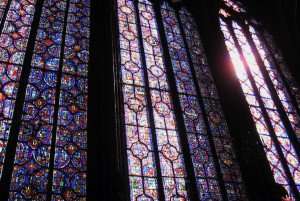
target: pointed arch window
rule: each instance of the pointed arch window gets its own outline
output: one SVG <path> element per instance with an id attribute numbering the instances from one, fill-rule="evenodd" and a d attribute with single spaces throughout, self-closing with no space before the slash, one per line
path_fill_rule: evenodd
<path id="1" fill-rule="evenodd" d="M 205 200 L 209 199 L 218 200 L 247 200 L 239 168 L 237 164 L 230 137 L 215 87 L 196 26 L 190 13 L 182 6 L 174 8 L 168 1 L 132 0 L 117 0 L 118 34 L 118 60 L 117 71 L 118 90 L 121 98 L 119 106 L 121 118 L 120 120 L 121 136 L 124 136 L 124 157 L 126 158 L 130 200 Z"/>
<path id="2" fill-rule="evenodd" d="M 276 46 L 270 34 L 264 29 L 262 25 L 247 15 L 247 13 L 240 2 L 232 0 L 223 0 L 220 10 L 220 24 L 225 40 L 226 45 L 237 77 L 240 82 L 242 90 L 249 105 L 250 110 L 272 171 L 276 182 L 284 186 L 288 192 L 298 200 L 299 199 L 300 183 L 299 144 L 300 133 L 299 114 L 299 88 L 290 73 L 279 50 Z"/>

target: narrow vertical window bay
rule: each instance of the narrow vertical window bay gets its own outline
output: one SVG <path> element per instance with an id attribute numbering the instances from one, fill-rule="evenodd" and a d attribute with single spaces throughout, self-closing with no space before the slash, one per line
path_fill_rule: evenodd
<path id="1" fill-rule="evenodd" d="M 2 196 L 9 200 L 86 200 L 87 156 L 87 108 L 89 48 L 90 12 L 90 0 L 5 0 L 0 2 L 0 111 L 0 168 L 1 186 L 7 190 L 1 189 Z"/>

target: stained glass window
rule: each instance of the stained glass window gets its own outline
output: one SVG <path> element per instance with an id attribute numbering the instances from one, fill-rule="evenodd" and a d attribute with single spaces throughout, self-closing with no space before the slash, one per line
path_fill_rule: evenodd
<path id="1" fill-rule="evenodd" d="M 130 200 L 247 200 L 240 172 L 233 149 L 232 142 L 224 117 L 214 83 L 193 17 L 185 7 L 173 8 L 168 2 L 157 3 L 147 0 L 117 0 L 118 32 L 118 68 L 117 73 L 121 102 L 120 110 L 122 118 L 120 127 L 125 137 L 125 146 L 124 155 L 126 155 L 128 171 L 129 194 Z"/>
<path id="2" fill-rule="evenodd" d="M 244 14 L 245 10 L 239 2 L 231 0 L 224 0 L 220 13 L 220 24 L 225 40 L 226 45 L 237 77 L 240 82 L 242 90 L 247 101 L 262 144 L 264 149 L 276 182 L 284 186 L 289 193 L 297 200 L 299 199 L 300 183 L 299 144 L 300 133 L 299 132 L 300 121 L 299 116 L 299 88 L 289 72 L 282 56 L 271 36 L 259 23 Z"/>
<path id="3" fill-rule="evenodd" d="M 0 165 L 1 187 L 6 187 L 0 190 L 8 195 L 0 195 L 10 200 L 86 200 L 87 124 L 87 80 L 89 56 L 89 28 L 90 0 L 1 0 L 0 5 L 0 129 Z"/>

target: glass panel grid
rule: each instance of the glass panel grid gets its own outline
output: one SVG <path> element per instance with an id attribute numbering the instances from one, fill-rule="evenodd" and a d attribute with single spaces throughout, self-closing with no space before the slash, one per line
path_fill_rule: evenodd
<path id="1" fill-rule="evenodd" d="M 191 57 L 192 67 L 189 61 L 183 36 L 180 30 L 179 24 L 174 10 L 166 3 L 165 3 L 161 12 L 163 17 L 170 54 L 173 66 L 173 70 L 177 84 L 177 89 L 188 135 L 188 139 L 190 146 L 190 150 L 195 173 L 197 178 L 197 184 L 203 191 L 199 190 L 199 195 L 201 199 L 222 199 L 215 168 L 214 166 L 213 157 L 208 137 L 207 129 L 204 122 L 204 115 L 208 114 L 209 125 L 213 135 L 222 133 L 224 135 L 213 139 L 219 160 L 229 198 L 234 199 L 246 199 L 241 182 L 238 168 L 235 164 L 235 157 L 233 153 L 231 141 L 228 132 L 218 101 L 217 91 L 206 60 L 199 35 L 198 35 L 196 26 L 187 10 L 183 8 L 179 11 L 179 16 L 182 23 L 184 33 L 188 48 Z M 204 100 L 204 104 L 205 114 L 200 107 L 198 94 L 196 92 L 195 82 L 193 82 L 192 69 L 193 66 L 198 82 L 202 98 L 206 96 L 210 98 Z M 231 153 L 231 156 L 225 155 L 225 151 Z M 223 165 L 226 160 L 227 166 Z M 231 163 L 229 168 L 227 165 Z M 212 108 L 217 106 L 217 109 Z"/>
<path id="2" fill-rule="evenodd" d="M 86 200 L 87 191 L 86 187 L 87 173 L 87 125 L 88 81 L 87 77 L 88 73 L 89 51 L 90 21 L 90 0 L 70 0 L 67 21 L 63 62 L 62 71 L 61 83 L 59 91 L 60 94 L 59 99 L 58 117 L 55 148 L 52 194 L 52 201 L 61 200 Z"/>
<path id="3" fill-rule="evenodd" d="M 89 0 L 70 0 L 67 11 L 67 1 L 54 0 L 45 0 L 42 7 L 37 33 L 28 81 L 18 139 L 10 189 L 9 200 L 23 199 L 30 200 L 46 200 L 48 195 L 53 193 L 52 200 L 85 200 L 86 195 L 87 137 L 86 129 L 87 123 L 87 78 L 89 27 Z M 54 127 L 55 109 L 58 105 L 58 126 L 56 134 L 55 150 L 51 149 L 52 136 Z M 52 192 L 48 192 L 49 176 L 50 169 L 54 167 Z M 65 69 L 68 63 L 74 64 L 72 70 L 68 70 L 59 77 L 61 69 Z M 54 164 L 50 164 L 50 154 L 55 151 L 54 160 Z M 60 94 L 59 103 L 54 102 L 58 93 Z M 62 47 L 64 51 L 64 58 L 60 58 Z M 60 91 L 55 91 L 60 81 Z M 63 32 L 64 26 L 66 26 L 66 37 Z M 65 19 L 65 12 L 68 12 L 68 19 Z M 64 67 L 59 65 L 63 63 Z"/>
<path id="4" fill-rule="evenodd" d="M 225 38 L 225 42 L 228 50 L 238 78 L 239 78 L 245 97 L 249 104 L 252 115 L 269 161 L 276 182 L 282 184 L 290 193 L 290 186 L 287 177 L 284 172 L 282 166 L 278 164 L 283 162 L 285 159 L 280 158 L 274 145 L 274 142 L 270 136 L 269 131 L 270 128 L 267 128 L 259 103 L 249 80 L 245 67 L 235 46 L 234 41 L 229 31 L 225 22 L 221 19 L 220 20 L 221 28 Z M 240 27 L 237 23 L 233 22 L 233 29 L 243 52 L 246 61 L 249 67 L 249 71 L 253 78 L 261 99 L 266 109 L 267 114 L 273 130 L 278 140 L 281 150 L 286 158 L 288 167 L 297 186 L 299 182 L 298 174 L 299 176 L 299 162 L 297 158 L 295 150 L 288 138 L 287 131 L 283 125 L 276 107 L 273 101 L 269 90 L 260 71 L 257 63 L 245 36 Z M 261 48 L 260 42 L 258 38 L 254 33 L 254 27 L 251 31 L 256 47 L 257 45 L 270 76 L 275 76 L 274 71 L 272 72 L 270 61 L 264 59 L 265 53 Z M 287 95 L 282 88 L 279 88 L 280 81 L 278 75 L 272 79 L 278 94 L 282 95 L 280 98 L 283 103 L 288 105 L 288 100 Z M 289 108 L 285 107 L 286 112 Z"/>
<path id="5" fill-rule="evenodd" d="M 181 20 L 188 50 L 191 57 L 192 66 L 190 66 L 190 72 L 192 67 L 195 73 L 197 80 L 196 84 L 198 84 L 200 91 L 200 96 L 202 97 L 204 106 L 202 113 L 202 125 L 203 123 L 203 116 L 206 115 L 208 120 L 208 128 L 203 127 L 204 130 L 210 129 L 211 135 L 212 135 L 214 148 L 216 152 L 216 156 L 220 166 L 223 179 L 229 200 L 238 199 L 247 200 L 241 177 L 239 168 L 237 164 L 230 135 L 226 123 L 218 98 L 218 93 L 211 73 L 207 61 L 204 50 L 202 46 L 200 37 L 195 23 L 190 13 L 184 8 L 179 10 L 180 21 Z M 217 188 L 217 183 L 213 181 L 213 185 L 216 190 L 217 191 L 211 194 L 219 195 L 219 191 Z M 200 97 L 195 97 L 195 99 L 199 99 Z M 203 132 L 207 135 L 207 131 Z M 210 155 L 212 155 L 211 151 L 210 149 Z M 217 179 L 215 174 L 215 179 Z"/>
<path id="6" fill-rule="evenodd" d="M 118 0 L 119 37 L 120 47 L 120 69 L 122 88 L 123 99 L 125 119 L 126 146 L 127 152 L 130 193 L 130 200 L 145 199 L 158 200 L 158 192 L 156 166 L 154 156 L 154 150 L 150 126 L 148 110 L 149 104 L 146 99 L 144 72 L 144 66 L 142 66 L 140 49 L 139 44 L 139 37 L 137 27 L 137 15 L 133 1 L 127 0 Z"/>
<path id="7" fill-rule="evenodd" d="M 43 5 L 42 11 L 37 34 L 32 61 L 32 67 L 28 80 L 28 84 L 26 88 L 26 92 L 21 124 L 19 133 L 10 189 L 10 200 L 19 199 L 28 199 L 45 200 L 46 198 L 49 169 L 53 123 L 53 119 L 57 80 L 57 73 L 56 71 L 59 67 L 60 51 L 62 43 L 62 37 L 64 14 L 66 7 L 66 1 L 58 1 L 46 0 Z M 52 16 L 57 16 L 51 21 L 47 20 Z M 37 63 L 37 58 L 41 59 Z"/>
<path id="8" fill-rule="evenodd" d="M 198 193 L 201 200 L 210 199 L 222 200 L 219 185 L 217 179 L 215 166 L 207 134 L 207 129 L 204 123 L 203 114 L 199 104 L 191 70 L 185 45 L 182 34 L 180 30 L 179 23 L 174 10 L 165 2 L 161 11 L 168 44 L 169 51 L 172 62 L 173 72 L 174 73 L 182 112 L 184 118 L 188 141 L 197 184 L 199 188 Z"/>
<path id="9" fill-rule="evenodd" d="M 255 44 L 263 61 L 269 76 L 275 89 L 283 107 L 298 138 L 299 138 L 300 130 L 300 119 L 296 111 L 296 109 L 292 102 L 290 95 L 287 90 L 289 90 L 283 81 L 283 79 L 276 65 L 277 65 L 273 59 L 272 54 L 264 42 L 260 40 L 259 35 L 259 33 L 251 26 L 249 26 L 250 33 Z M 296 85 L 295 89 L 296 91 L 298 87 Z M 287 71 L 286 68 L 285 71 Z M 294 95 L 293 92 L 292 95 Z"/>
<path id="10" fill-rule="evenodd" d="M 1 80 L 0 105 L 0 112 L 1 116 L 0 123 L 1 127 L 0 132 L 0 169 L 0 177 L 2 173 L 3 164 L 5 157 L 7 141 L 8 140 L 15 104 L 22 67 L 23 63 L 29 35 L 33 18 L 33 14 L 35 10 L 35 0 L 30 1 L 24 0 L 19 1 L 13 0 L 11 3 L 7 14 L 2 32 L 0 36 L 0 68 L 1 72 L 0 76 Z M 1 1 L 0 5 L 4 10 L 4 6 L 7 5 L 7 1 Z M 22 18 L 18 13 L 23 13 Z"/>
<path id="11" fill-rule="evenodd" d="M 124 125 L 126 140 L 126 149 L 128 164 L 130 195 L 130 200 L 158 200 L 158 177 L 161 177 L 164 196 L 166 200 L 189 200 L 187 189 L 187 179 L 181 144 L 179 138 L 173 103 L 173 92 L 170 88 L 166 72 L 165 60 L 161 44 L 159 32 L 162 27 L 158 27 L 153 6 L 151 2 L 147 0 L 134 1 L 128 0 L 118 0 L 118 20 L 120 53 L 119 58 L 120 66 L 119 70 L 124 114 Z M 180 16 L 184 21 L 184 29 L 189 46 L 185 48 L 185 43 L 173 10 L 164 3 L 161 10 L 172 65 L 180 104 L 186 127 L 189 147 L 198 187 L 199 187 L 201 200 L 210 199 L 222 200 L 219 184 L 214 165 L 214 160 L 208 138 L 207 129 L 203 119 L 206 114 L 213 131 L 214 144 L 222 171 L 229 200 L 246 199 L 241 177 L 232 148 L 232 144 L 218 98 L 217 91 L 206 60 L 195 25 L 186 9 L 180 11 Z M 197 67 L 196 71 L 198 75 L 201 94 L 205 98 L 204 105 L 205 114 L 199 104 L 198 97 L 188 57 L 187 51 L 191 51 L 192 63 Z M 161 175 L 157 175 L 158 166 L 160 167 L 159 171 Z M 153 140 L 157 141 L 157 148 L 154 144 Z M 154 163 L 159 160 L 159 164 Z"/>
<path id="12" fill-rule="evenodd" d="M 145 53 L 146 66 L 149 80 L 150 94 L 152 103 L 158 148 L 164 190 L 165 198 L 166 200 L 175 199 L 180 199 L 189 200 L 185 186 L 186 178 L 185 167 L 183 159 L 183 155 L 177 129 L 173 105 L 172 103 L 170 91 L 167 80 L 166 69 L 162 56 L 163 56 L 159 33 L 155 18 L 155 14 L 152 5 L 148 4 L 138 3 L 139 11 L 139 15 L 141 23 L 141 29 L 143 42 Z"/>

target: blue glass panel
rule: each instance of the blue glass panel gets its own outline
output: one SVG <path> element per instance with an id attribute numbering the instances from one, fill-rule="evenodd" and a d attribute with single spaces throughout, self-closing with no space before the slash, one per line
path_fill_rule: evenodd
<path id="1" fill-rule="evenodd" d="M 20 127 L 12 177 L 10 188 L 10 200 L 19 199 L 46 200 L 46 198 L 50 158 L 53 121 L 57 80 L 57 71 L 51 71 L 59 69 L 59 58 L 62 41 L 63 18 L 66 7 L 66 2 L 58 0 L 46 0 L 43 5 L 42 12 L 37 32 L 37 36 L 34 48 L 34 54 L 32 60 L 32 68 L 28 80 L 28 84 L 26 88 L 25 102 L 23 108 L 22 121 Z M 37 63 L 37 58 L 41 59 Z"/>
<path id="2" fill-rule="evenodd" d="M 4 25 L 0 38 L 0 84 L 1 82 L 0 89 L 0 137 L 0 175 L 1 177 L 6 147 L 9 136 L 10 128 L 15 105 L 15 101 L 18 89 L 18 85 L 21 73 L 22 67 L 16 64 L 22 65 L 23 63 L 29 35 L 30 31 L 30 27 L 35 9 L 35 0 L 31 1 L 21 0 L 19 1 L 13 0 L 9 6 L 9 9 L 6 17 Z M 0 1 L 0 23 L 5 7 L 7 6 L 8 1 Z M 23 18 L 20 17 L 19 12 L 23 12 Z"/>

